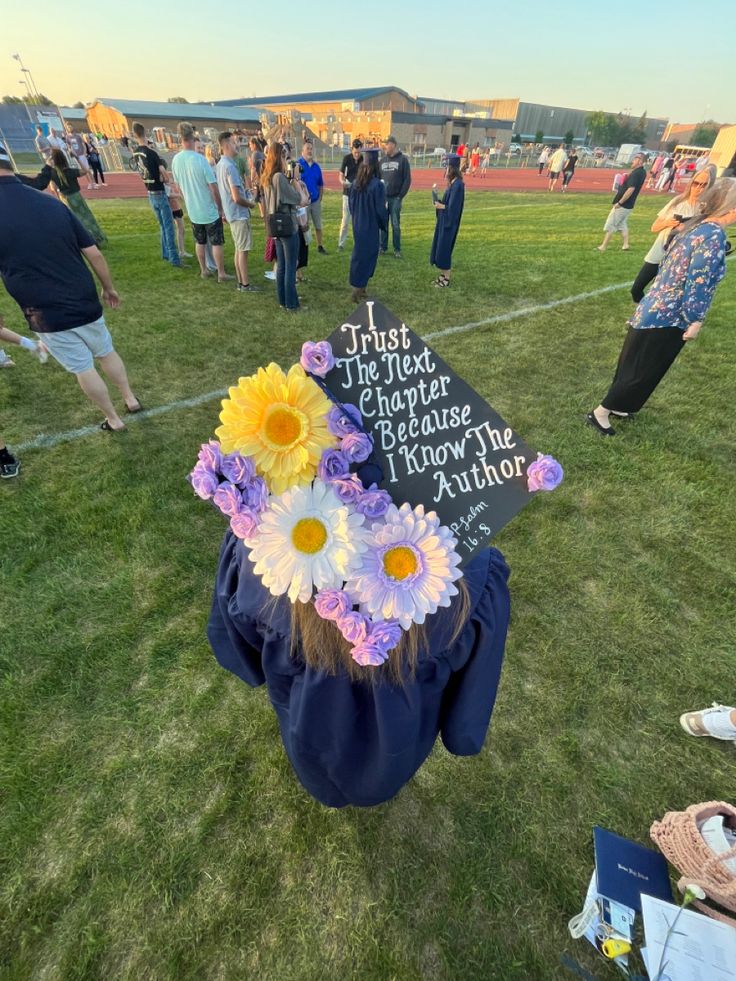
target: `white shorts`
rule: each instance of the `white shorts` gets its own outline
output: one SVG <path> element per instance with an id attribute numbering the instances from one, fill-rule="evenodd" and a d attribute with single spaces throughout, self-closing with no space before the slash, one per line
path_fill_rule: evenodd
<path id="1" fill-rule="evenodd" d="M 60 331 L 39 333 L 36 334 L 48 349 L 50 354 L 70 373 L 78 374 L 93 369 L 94 359 L 106 356 L 114 350 L 112 339 L 103 316 L 94 322 L 74 328 Z"/>
<path id="2" fill-rule="evenodd" d="M 604 231 L 613 233 L 616 232 L 623 232 L 628 230 L 628 220 L 631 209 L 614 206 L 609 213 L 604 226 Z"/>

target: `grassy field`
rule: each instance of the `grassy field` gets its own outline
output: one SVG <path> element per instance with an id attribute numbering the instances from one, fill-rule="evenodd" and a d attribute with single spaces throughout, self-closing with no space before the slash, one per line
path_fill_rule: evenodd
<path id="1" fill-rule="evenodd" d="M 736 796 L 733 747 L 686 737 L 676 721 L 682 711 L 733 697 L 735 562 L 733 364 L 736 357 L 736 269 L 730 268 L 699 341 L 687 347 L 643 413 L 606 441 L 582 423 L 607 388 L 632 306 L 626 289 L 438 340 L 434 347 L 530 441 L 562 461 L 567 477 L 561 489 L 528 507 L 496 540 L 512 567 L 512 621 L 500 694 L 486 747 L 478 758 L 454 759 L 440 746 L 396 800 L 371 810 L 328 811 L 305 795 L 289 768 L 268 699 L 218 668 L 204 634 L 223 521 L 193 496 L 184 479 L 199 447 L 217 425 L 217 400 L 134 422 L 123 437 L 100 433 L 23 454 L 22 478 L 0 486 L 2 688 L 0 759 L 0 974 L 7 979 L 339 979 L 539 979 L 570 977 L 559 964 L 565 952 L 602 978 L 618 975 L 566 932 L 567 919 L 579 910 L 593 863 L 592 827 L 595 822 L 646 843 L 652 820 L 692 802 Z M 305 338 L 322 339 L 349 313 L 348 254 L 334 251 L 340 199 L 326 199 L 329 256 L 311 255 L 302 318 L 281 314 L 262 274 L 262 230 L 257 232 L 252 271 L 264 292 L 244 295 L 161 263 L 154 218 L 145 201 L 101 202 L 94 209 L 111 240 L 106 253 L 124 304 L 107 318 L 141 400 L 149 408 L 219 389 L 271 359 L 288 366 Z M 410 195 L 404 215 L 404 261 L 381 259 L 372 292 L 420 334 L 633 279 L 651 239 L 648 229 L 659 200 L 643 199 L 632 216 L 632 251 L 595 252 L 609 201 L 603 197 L 470 194 L 459 238 L 453 288 L 433 291 L 427 262 L 433 222 L 429 193 Z M 53 363 L 41 368 L 14 348 L 17 368 L 0 372 L 1 430 L 11 447 L 97 421 L 72 379 Z M 22 317 L 2 293 L 0 307 L 10 327 L 22 329 Z"/>

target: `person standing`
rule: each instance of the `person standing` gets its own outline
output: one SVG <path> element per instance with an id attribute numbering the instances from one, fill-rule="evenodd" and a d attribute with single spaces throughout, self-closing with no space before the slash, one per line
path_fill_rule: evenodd
<path id="1" fill-rule="evenodd" d="M 79 134 L 74 132 L 69 128 L 67 134 L 67 141 L 69 149 L 72 155 L 72 163 L 76 160 L 82 173 L 87 175 L 88 183 L 87 190 L 95 189 L 95 185 L 92 181 L 88 159 L 86 153 L 86 148 L 84 138 Z"/>
<path id="2" fill-rule="evenodd" d="M 136 121 L 131 127 L 137 143 L 133 151 L 132 156 L 146 188 L 149 202 L 160 226 L 160 235 L 162 259 L 179 268 L 183 267 L 178 248 L 172 211 L 166 191 L 168 176 L 165 163 L 155 149 L 148 145 L 144 126 Z"/>
<path id="3" fill-rule="evenodd" d="M 643 300 L 645 287 L 656 277 L 659 265 L 665 257 L 669 239 L 687 220 L 695 215 L 700 197 L 716 180 L 716 167 L 711 165 L 693 178 L 687 190 L 669 201 L 659 212 L 651 228 L 652 232 L 658 233 L 657 238 L 645 258 L 642 266 L 631 288 L 632 298 L 636 304 Z"/>
<path id="4" fill-rule="evenodd" d="M 36 177 L 30 178 L 24 176 L 20 178 L 23 183 L 41 191 L 53 185 L 52 189 L 75 215 L 91 235 L 98 247 L 105 244 L 107 239 L 82 195 L 79 186 L 80 171 L 75 167 L 70 167 L 66 156 L 61 150 L 54 148 L 51 152 L 51 162 L 45 165 Z"/>
<path id="5" fill-rule="evenodd" d="M 216 166 L 216 175 L 225 217 L 229 225 L 235 250 L 234 260 L 239 292 L 258 292 L 255 286 L 251 285 L 249 279 L 248 258 L 252 245 L 252 236 L 250 218 L 250 211 L 255 205 L 252 194 L 246 191 L 242 178 L 235 162 L 237 155 L 237 146 L 235 137 L 229 130 L 219 134 L 218 141 L 221 155 Z"/>
<path id="6" fill-rule="evenodd" d="M 224 242 L 223 209 L 215 175 L 205 158 L 194 150 L 195 138 L 194 130 L 190 123 L 180 122 L 177 127 L 182 147 L 172 160 L 172 173 L 183 194 L 196 243 L 196 253 L 202 278 L 209 278 L 211 274 L 206 265 L 205 246 L 210 244 L 217 271 L 218 282 L 222 283 L 235 278 L 225 272 L 223 246 Z"/>
<path id="7" fill-rule="evenodd" d="M 349 194 L 350 188 L 356 177 L 359 166 L 362 161 L 362 150 L 363 144 L 360 139 L 353 139 L 351 146 L 351 151 L 343 157 L 340 172 L 340 180 L 342 187 L 342 217 L 338 241 L 338 251 L 343 251 L 346 243 L 350 222 Z"/>
<path id="8" fill-rule="evenodd" d="M 586 420 L 600 435 L 613 436 L 615 432 L 609 421 L 611 415 L 624 418 L 640 410 L 654 391 L 686 343 L 697 338 L 719 282 L 725 275 L 725 227 L 736 222 L 736 179 L 722 178 L 701 196 L 697 215 L 685 222 L 669 249 L 651 289 L 638 305 L 631 319 L 612 384 L 601 404 L 586 416 Z"/>
<path id="9" fill-rule="evenodd" d="M 481 153 L 479 144 L 477 141 L 470 154 L 470 174 L 473 175 L 477 174 L 480 166 Z"/>
<path id="10" fill-rule="evenodd" d="M 349 192 L 349 206 L 352 223 L 354 245 L 350 263 L 349 282 L 353 288 L 352 298 L 357 304 L 365 297 L 367 284 L 375 271 L 379 252 L 380 238 L 387 230 L 388 220 L 385 186 L 379 176 L 379 148 L 364 148 L 363 158 Z"/>
<path id="11" fill-rule="evenodd" d="M 49 130 L 48 143 L 52 151 L 55 149 L 60 151 L 64 156 L 66 160 L 66 165 L 70 166 L 70 153 L 65 139 L 58 134 L 55 128 L 51 127 Z"/>
<path id="12" fill-rule="evenodd" d="M 35 146 L 44 163 L 48 163 L 50 160 L 52 147 L 41 125 L 37 125 L 36 128 Z"/>
<path id="13" fill-rule="evenodd" d="M 447 188 L 441 199 L 434 202 L 436 213 L 436 225 L 430 255 L 430 264 L 436 266 L 440 274 L 433 282 L 434 287 L 449 288 L 452 255 L 458 232 L 463 211 L 465 189 L 459 167 L 460 158 L 455 155 L 449 155 L 446 173 Z"/>
<path id="14" fill-rule="evenodd" d="M 94 188 L 97 188 L 100 183 L 104 186 L 105 180 L 101 158 L 98 150 L 91 137 L 85 143 L 86 154 L 90 167 L 92 171 Z"/>
<path id="15" fill-rule="evenodd" d="M 665 184 L 669 183 L 670 185 L 674 179 L 675 171 L 675 161 L 673 156 L 669 155 L 665 160 L 661 168 L 656 187 L 657 190 L 664 190 Z"/>
<path id="16" fill-rule="evenodd" d="M 380 178 L 384 181 L 388 215 L 391 225 L 393 249 L 396 258 L 401 258 L 401 232 L 400 221 L 402 202 L 411 187 L 411 170 L 408 158 L 398 149 L 397 141 L 395 136 L 389 135 L 384 143 L 385 149 L 385 154 L 380 162 Z M 381 232 L 381 252 L 386 253 L 388 246 L 388 224 Z"/>
<path id="17" fill-rule="evenodd" d="M 579 159 L 576 148 L 572 147 L 569 155 L 563 166 L 563 178 L 562 191 L 566 192 L 567 188 L 571 182 L 575 172 L 575 168 Z"/>
<path id="18" fill-rule="evenodd" d="M 74 374 L 85 395 L 104 413 L 103 431 L 119 431 L 126 427 L 111 400 L 107 386 L 94 367 L 94 359 L 98 360 L 104 372 L 120 391 L 128 413 L 140 412 L 141 406 L 130 386 L 124 363 L 115 350 L 103 316 L 102 308 L 86 258 L 102 286 L 102 299 L 111 309 L 120 306 L 120 299 L 113 285 L 108 267 L 92 236 L 72 212 L 53 197 L 24 185 L 13 172 L 8 153 L 0 145 L 0 211 L 4 219 L 0 223 L 0 275 L 7 291 L 21 309 L 31 329 L 41 338 L 46 349 L 68 371 Z"/>
<path id="19" fill-rule="evenodd" d="M 299 253 L 299 237 L 296 210 L 301 204 L 301 193 L 291 185 L 286 173 L 286 148 L 279 143 L 273 142 L 268 149 L 261 177 L 261 186 L 263 194 L 267 225 L 278 212 L 284 224 L 294 230 L 283 228 L 283 235 L 275 235 L 276 229 L 271 230 L 276 252 L 276 283 L 278 303 L 281 308 L 293 313 L 300 309 L 296 286 L 296 272 Z"/>
<path id="20" fill-rule="evenodd" d="M 568 157 L 563 145 L 561 143 L 549 159 L 549 180 L 548 191 L 552 192 L 567 161 Z"/>
<path id="21" fill-rule="evenodd" d="M 480 178 L 485 179 L 488 170 L 490 165 L 491 157 L 491 148 L 487 148 L 481 160 L 480 171 Z"/>
<path id="22" fill-rule="evenodd" d="M 622 250 L 629 250 L 629 242 L 628 219 L 646 179 L 646 173 L 643 154 L 638 153 L 633 157 L 631 170 L 626 179 L 620 186 L 613 200 L 613 205 L 604 226 L 604 237 L 602 243 L 596 249 L 604 253 L 614 233 L 621 232 L 623 241 Z"/>
<path id="23" fill-rule="evenodd" d="M 538 158 L 538 176 L 541 176 L 550 156 L 550 151 L 549 147 L 545 146 L 540 154 Z"/>
<path id="24" fill-rule="evenodd" d="M 301 171 L 301 178 L 310 193 L 310 203 L 308 207 L 309 216 L 314 227 L 319 253 L 324 255 L 328 254 L 323 246 L 321 204 L 324 191 L 324 182 L 321 167 L 313 158 L 313 145 L 311 140 L 304 140 L 302 156 L 297 160 Z"/>

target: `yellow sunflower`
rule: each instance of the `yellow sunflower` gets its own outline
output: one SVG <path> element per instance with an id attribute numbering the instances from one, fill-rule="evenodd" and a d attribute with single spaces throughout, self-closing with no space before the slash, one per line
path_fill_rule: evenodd
<path id="1" fill-rule="evenodd" d="M 223 400 L 220 418 L 222 425 L 215 430 L 224 453 L 236 451 L 254 458 L 257 470 L 266 480 L 272 493 L 281 494 L 290 487 L 309 484 L 314 478 L 323 450 L 337 446 L 337 440 L 327 429 L 327 416 L 332 404 L 316 383 L 306 375 L 299 364 L 292 366 L 287 375 L 273 362 L 266 369 L 260 368 L 255 375 L 239 379 L 238 385 L 229 389 L 229 399 Z"/>

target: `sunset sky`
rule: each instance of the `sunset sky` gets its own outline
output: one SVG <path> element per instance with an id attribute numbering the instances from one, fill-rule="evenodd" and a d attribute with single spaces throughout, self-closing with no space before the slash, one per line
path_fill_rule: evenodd
<path id="1" fill-rule="evenodd" d="M 4 17 L 0 53 L 0 94 L 23 95 L 15 52 L 20 52 L 39 89 L 61 104 L 107 97 L 161 100 L 177 95 L 195 101 L 365 86 L 398 85 L 412 94 L 453 99 L 518 97 L 522 100 L 591 109 L 643 111 L 682 122 L 713 118 L 720 122 L 736 122 L 736 85 L 733 74 L 736 11 L 731 2 L 716 0 L 710 4 L 621 2 L 614 4 L 528 2 L 520 4 L 456 6 L 431 0 L 421 4 L 376 0 L 369 5 L 328 2 L 309 5 L 309 15 L 296 14 L 296 5 L 268 6 L 223 0 L 211 6 L 160 4 L 139 0 L 99 7 L 70 0 L 61 8 L 50 0 L 38 0 L 31 6 L 17 5 L 13 17 Z M 691 45 L 697 53 L 689 60 L 687 50 Z"/>

